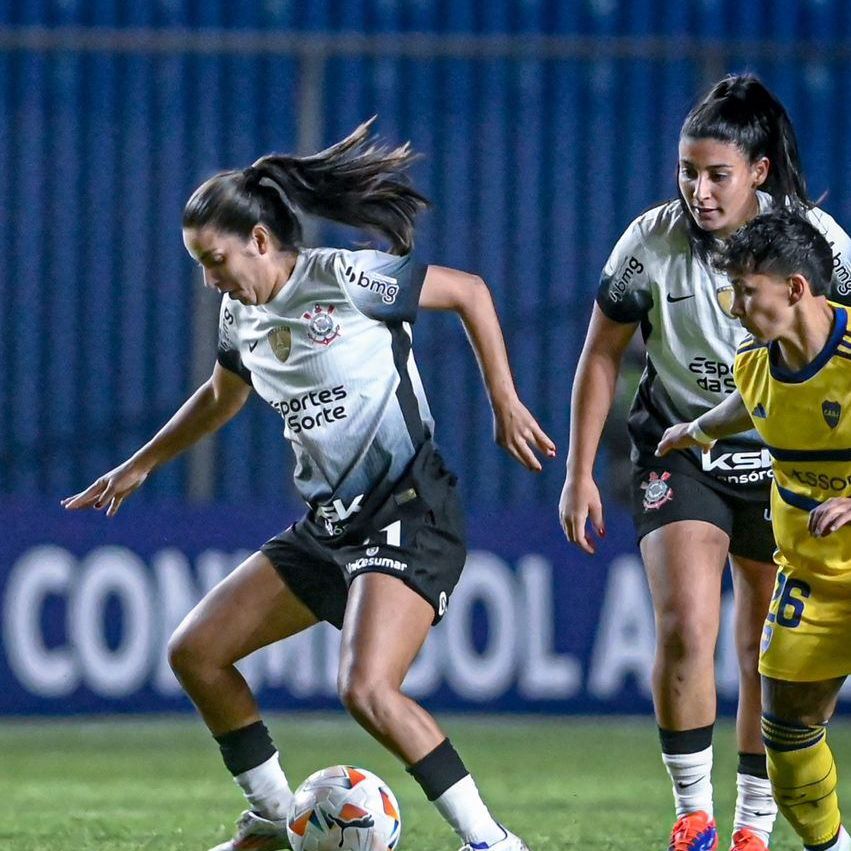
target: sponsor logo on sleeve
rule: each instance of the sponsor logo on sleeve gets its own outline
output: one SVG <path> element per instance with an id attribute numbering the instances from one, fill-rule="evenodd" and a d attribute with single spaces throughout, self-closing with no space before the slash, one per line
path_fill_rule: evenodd
<path id="1" fill-rule="evenodd" d="M 363 271 L 357 272 L 350 264 L 343 272 L 349 282 L 380 297 L 383 302 L 388 305 L 395 303 L 399 288 L 397 280 L 391 277 L 381 275 L 375 272 L 367 273 Z"/>
<path id="2" fill-rule="evenodd" d="M 642 262 L 634 256 L 630 256 L 623 265 L 619 271 L 612 276 L 613 283 L 611 283 L 608 294 L 610 301 L 617 303 L 624 297 L 629 289 L 631 281 L 638 275 L 644 272 L 644 266 Z"/>
<path id="3" fill-rule="evenodd" d="M 837 250 L 833 257 L 833 274 L 834 290 L 837 294 L 845 296 L 851 294 L 851 271 L 846 264 L 842 263 L 842 254 Z M 835 244 L 832 240 L 830 243 L 831 248 L 835 248 Z"/>

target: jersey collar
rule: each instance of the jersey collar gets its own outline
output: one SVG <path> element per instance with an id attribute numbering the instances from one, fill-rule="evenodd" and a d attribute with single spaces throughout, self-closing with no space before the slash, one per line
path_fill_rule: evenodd
<path id="1" fill-rule="evenodd" d="M 781 365 L 779 348 L 776 340 L 768 344 L 770 372 L 773 378 L 779 381 L 787 383 L 801 383 L 812 377 L 831 359 L 847 329 L 848 315 L 846 309 L 837 305 L 832 305 L 834 312 L 834 320 L 832 330 L 824 347 L 814 359 L 799 371 L 792 371 Z"/>

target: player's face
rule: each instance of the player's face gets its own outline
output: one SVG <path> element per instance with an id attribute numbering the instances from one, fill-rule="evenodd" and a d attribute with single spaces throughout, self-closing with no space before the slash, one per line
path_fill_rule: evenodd
<path id="1" fill-rule="evenodd" d="M 261 250 L 254 235 L 245 238 L 235 234 L 221 231 L 211 226 L 205 226 L 198 228 L 186 228 L 183 232 L 183 239 L 187 250 L 203 270 L 204 285 L 245 304 L 258 305 L 268 301 L 275 286 L 275 268 L 271 262 L 269 253 Z"/>
<path id="2" fill-rule="evenodd" d="M 682 137 L 679 144 L 679 159 L 678 182 L 680 190 L 697 225 L 702 229 L 722 238 L 730 235 L 758 212 L 756 190 L 764 181 L 768 173 L 768 161 L 765 157 L 751 163 L 736 144 L 715 139 Z"/>
<path id="3" fill-rule="evenodd" d="M 731 312 L 752 335 L 763 342 L 767 342 L 777 339 L 787 329 L 792 318 L 789 283 L 787 279 L 770 275 L 748 273 L 733 281 L 734 297 Z"/>

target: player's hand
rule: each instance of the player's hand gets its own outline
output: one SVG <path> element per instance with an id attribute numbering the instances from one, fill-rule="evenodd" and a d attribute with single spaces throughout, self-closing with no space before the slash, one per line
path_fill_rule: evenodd
<path id="1" fill-rule="evenodd" d="M 602 504 L 598 488 L 591 477 L 576 479 L 568 477 L 563 487 L 559 503 L 559 516 L 561 525 L 568 541 L 575 544 L 588 554 L 593 554 L 597 551 L 595 545 L 589 534 L 588 526 L 589 522 L 596 535 L 601 538 L 605 536 Z"/>
<path id="2" fill-rule="evenodd" d="M 662 457 L 672 451 L 694 447 L 699 447 L 705 452 L 709 450 L 712 444 L 707 444 L 696 439 L 692 433 L 692 422 L 677 424 L 666 429 L 654 453 L 657 457 Z"/>
<path id="3" fill-rule="evenodd" d="M 503 406 L 494 406 L 494 429 L 496 442 L 528 469 L 537 472 L 542 471 L 542 466 L 534 451 L 537 450 L 549 458 L 556 457 L 556 446 L 543 430 L 529 411 L 517 398 Z"/>
<path id="4" fill-rule="evenodd" d="M 815 537 L 824 537 L 831 534 L 844 525 L 851 523 L 851 498 L 845 497 L 835 497 L 827 500 L 810 512 L 808 520 L 808 527 L 811 534 Z"/>
<path id="5" fill-rule="evenodd" d="M 106 517 L 114 517 L 125 499 L 141 486 L 151 471 L 130 459 L 97 479 L 86 489 L 72 496 L 61 500 L 61 505 L 68 510 L 91 508 L 98 510 L 106 509 Z"/>

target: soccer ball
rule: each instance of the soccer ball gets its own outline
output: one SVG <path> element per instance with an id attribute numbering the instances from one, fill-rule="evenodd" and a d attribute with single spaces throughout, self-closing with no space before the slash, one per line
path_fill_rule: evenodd
<path id="1" fill-rule="evenodd" d="M 287 821 L 287 832 L 293 851 L 390 851 L 397 847 L 401 834 L 401 825 L 399 805 L 392 791 L 380 778 L 365 769 L 342 765 L 321 769 L 309 776 L 296 790 Z"/>

